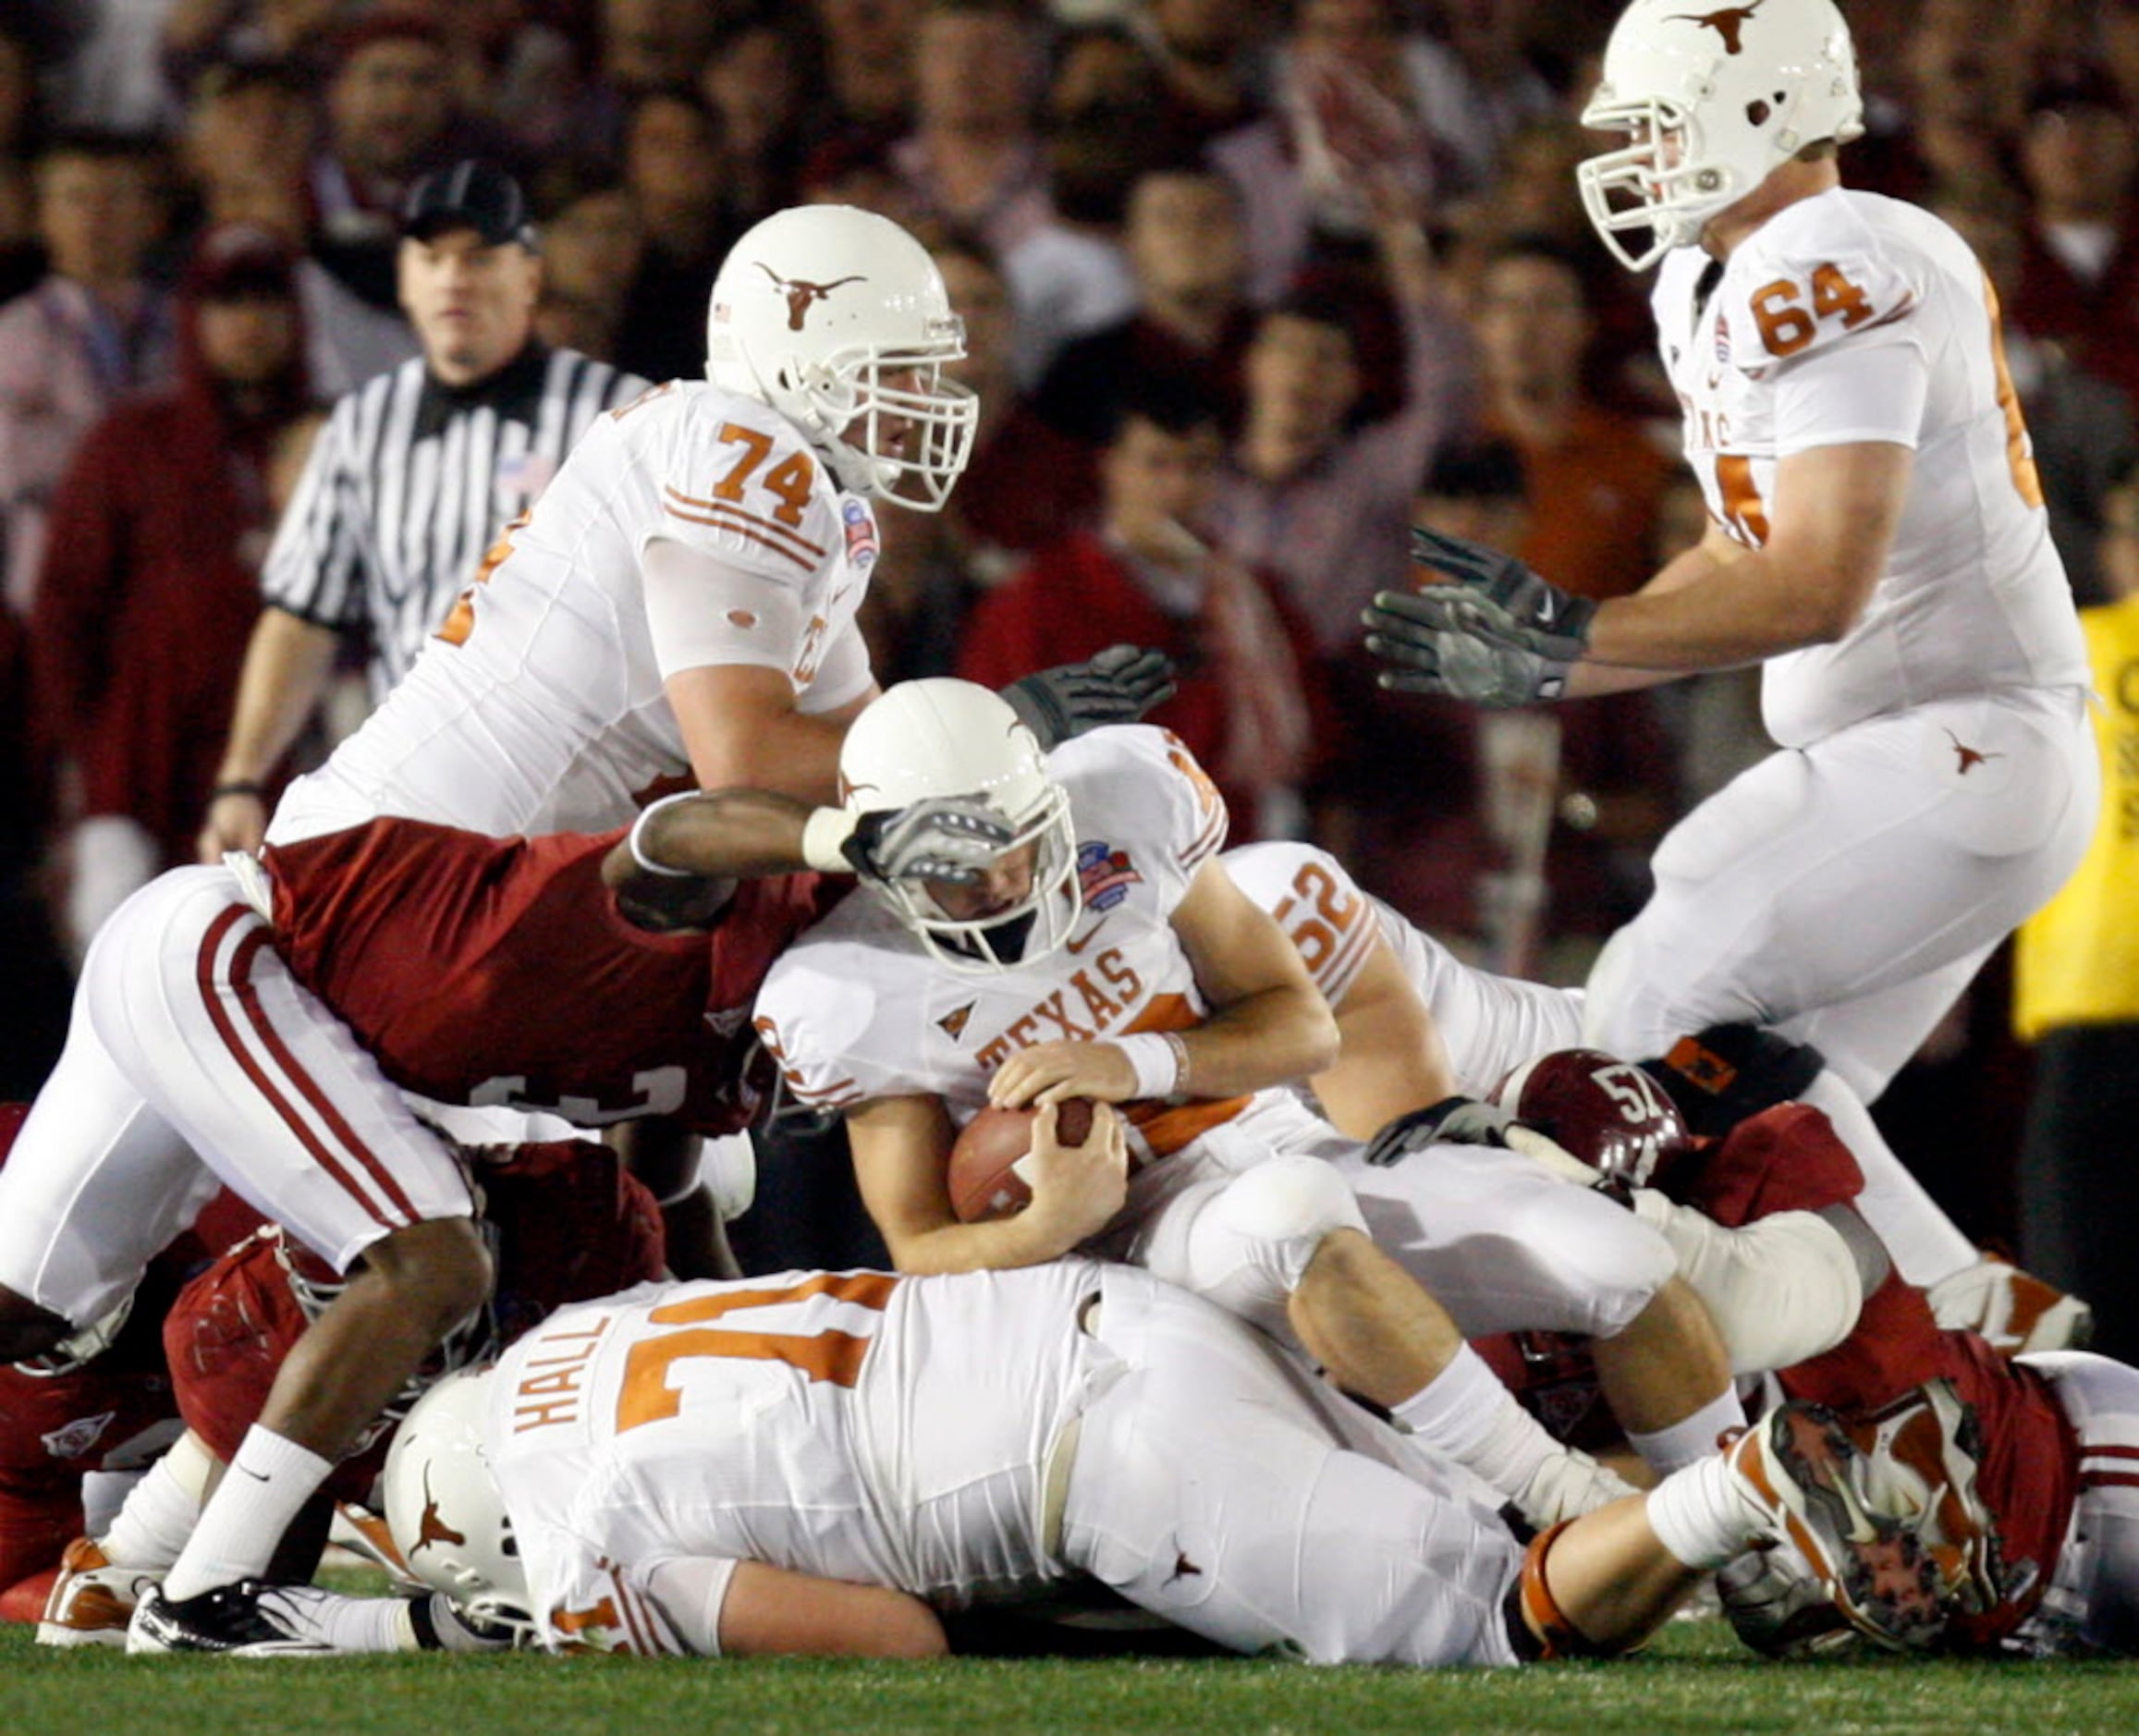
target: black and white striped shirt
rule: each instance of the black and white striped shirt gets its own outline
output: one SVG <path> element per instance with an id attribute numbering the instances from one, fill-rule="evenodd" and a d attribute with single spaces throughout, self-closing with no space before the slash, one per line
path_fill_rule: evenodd
<path id="1" fill-rule="evenodd" d="M 420 357 L 369 381 L 336 402 L 280 523 L 263 571 L 263 601 L 337 632 L 369 635 L 373 703 L 402 678 L 446 616 L 502 530 L 533 503 L 586 427 L 600 412 L 634 398 L 648 383 L 573 351 L 532 345 L 501 371 L 462 389 L 432 379 Z"/>

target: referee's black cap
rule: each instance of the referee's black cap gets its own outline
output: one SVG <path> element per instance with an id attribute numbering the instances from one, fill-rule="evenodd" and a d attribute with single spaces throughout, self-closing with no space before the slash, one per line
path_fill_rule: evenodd
<path id="1" fill-rule="evenodd" d="M 516 242 L 532 248 L 535 244 L 525 196 L 518 181 L 501 167 L 482 160 L 469 159 L 422 177 L 410 191 L 403 206 L 401 224 L 403 235 L 426 241 L 450 229 L 473 228 L 489 247 Z"/>

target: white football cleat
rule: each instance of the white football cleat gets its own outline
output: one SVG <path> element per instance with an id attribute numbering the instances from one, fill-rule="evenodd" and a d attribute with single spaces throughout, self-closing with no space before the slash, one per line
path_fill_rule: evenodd
<path id="1" fill-rule="evenodd" d="M 2089 1304 L 1998 1257 L 1986 1253 L 1979 1260 L 1933 1285 L 1926 1293 L 1937 1325 L 1944 1329 L 1974 1330 L 2004 1356 L 2084 1348 L 2092 1336 L 2093 1317 Z"/>
<path id="2" fill-rule="evenodd" d="M 1901 1488 L 1893 1478 L 1876 1491 L 1870 1485 L 1867 1460 L 1839 1418 L 1822 1407 L 1792 1402 L 1779 1407 L 1741 1436 L 1724 1454 L 1731 1481 L 1767 1520 L 1778 1540 L 1797 1549 L 1849 1625 L 1888 1649 L 1927 1649 L 1942 1633 L 1948 1615 L 1937 1566 L 1916 1527 L 1925 1515 L 1920 1494 Z"/>
<path id="3" fill-rule="evenodd" d="M 67 1546 L 36 1631 L 36 1644 L 64 1647 L 94 1645 L 125 1648 L 129 1621 L 141 1595 L 162 1583 L 164 1571 L 113 1566 L 93 1539 L 78 1538 Z"/>

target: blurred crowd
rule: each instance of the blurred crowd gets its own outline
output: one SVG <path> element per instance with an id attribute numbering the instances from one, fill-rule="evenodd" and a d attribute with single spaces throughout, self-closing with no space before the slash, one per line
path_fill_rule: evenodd
<path id="1" fill-rule="evenodd" d="M 130 850 L 144 872 L 190 858 L 258 606 L 258 563 L 327 404 L 420 348 L 395 297 L 400 202 L 423 174 L 476 156 L 519 177 L 541 235 L 537 336 L 654 381 L 702 370 L 706 287 L 733 238 L 773 209 L 812 200 L 868 205 L 924 238 L 964 318 L 984 413 L 975 459 L 942 516 L 885 513 L 886 551 L 864 618 L 881 680 L 954 672 L 992 683 L 1124 640 L 1163 645 L 1180 666 L 1180 694 L 1156 716 L 1186 738 L 1232 801 L 1235 837 L 1304 836 L 1335 850 L 1372 889 L 1475 961 L 1576 983 L 1603 938 L 1643 900 L 1647 854 L 1678 813 L 1766 750 L 1750 676 L 1512 715 L 1380 694 L 1358 648 L 1361 604 L 1411 580 L 1405 528 L 1422 522 L 1516 550 L 1563 587 L 1599 598 L 1628 592 L 1703 529 L 1642 297 L 1590 237 L 1571 171 L 1589 148 L 1577 120 L 1614 7 L 1581 0 L 13 0 L 0 17 L 0 933 L 11 992 L 0 1015 L 0 1095 L 26 1096 L 58 1047 L 81 865 Z M 2139 392 L 2139 5 L 2128 0 L 1866 0 L 1847 9 L 1863 61 L 1870 135 L 1843 154 L 1846 181 L 1929 205 L 1973 243 L 2003 307 L 2005 355 L 2078 600 L 2110 605 L 2139 536 L 2131 393 Z M 1979 1237 L 2017 1234 L 2014 1154 L 2029 1091 L 1998 964 L 1888 1100 L 1896 1143 Z"/>

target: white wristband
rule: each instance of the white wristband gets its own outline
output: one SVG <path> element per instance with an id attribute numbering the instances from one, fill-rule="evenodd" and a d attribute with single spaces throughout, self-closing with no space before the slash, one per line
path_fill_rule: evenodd
<path id="1" fill-rule="evenodd" d="M 682 878 L 697 877 L 691 870 L 673 866 L 650 859 L 642 850 L 641 834 L 649 820 L 665 808 L 677 802 L 694 799 L 701 792 L 691 790 L 677 793 L 655 801 L 641 812 L 629 833 L 628 847 L 633 861 L 642 871 L 663 877 Z"/>
<path id="2" fill-rule="evenodd" d="M 1179 1086 L 1180 1053 L 1175 1043 L 1168 1040 L 1167 1033 L 1143 1033 L 1109 1040 L 1129 1058 L 1136 1078 L 1135 1098 L 1163 1098 L 1172 1095 Z"/>
<path id="3" fill-rule="evenodd" d="M 801 847 L 802 858 L 809 867 L 821 872 L 850 873 L 854 870 L 840 848 L 854 834 L 859 815 L 842 807 L 820 807 L 812 811 L 804 825 Z"/>

